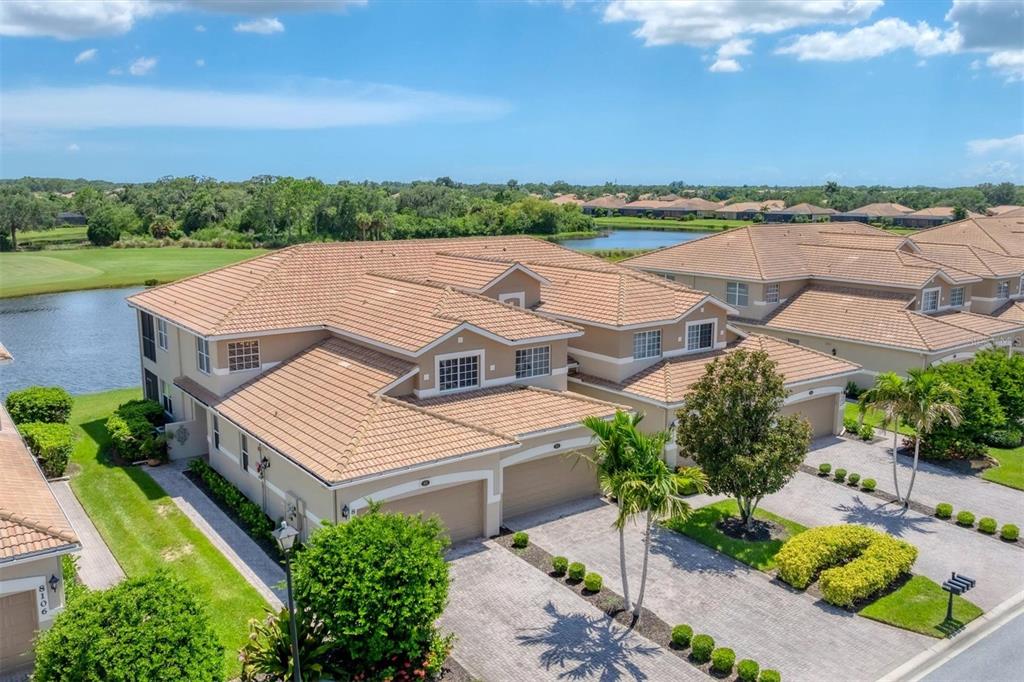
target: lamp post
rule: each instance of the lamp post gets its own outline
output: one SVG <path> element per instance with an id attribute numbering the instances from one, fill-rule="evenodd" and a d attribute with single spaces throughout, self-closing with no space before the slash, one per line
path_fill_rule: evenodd
<path id="1" fill-rule="evenodd" d="M 295 682 L 301 682 L 301 674 L 299 656 L 296 618 L 293 600 L 290 561 L 291 551 L 299 532 L 282 520 L 281 526 L 272 533 L 273 536 L 285 558 L 287 594 L 293 665 L 293 678 Z"/>

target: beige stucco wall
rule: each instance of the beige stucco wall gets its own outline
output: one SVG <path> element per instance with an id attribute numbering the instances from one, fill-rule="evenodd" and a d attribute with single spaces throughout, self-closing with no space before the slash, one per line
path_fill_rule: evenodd
<path id="1" fill-rule="evenodd" d="M 216 361 L 213 366 L 214 382 L 218 394 L 223 395 L 312 345 L 328 337 L 329 333 L 323 329 L 314 331 L 290 332 L 256 337 L 216 341 L 211 343 L 211 352 L 216 345 L 215 357 Z M 232 342 L 255 340 L 259 342 L 260 360 L 261 368 L 231 372 L 228 363 L 228 348 Z"/>
<path id="2" fill-rule="evenodd" d="M 533 276 L 518 270 L 510 274 L 481 293 L 490 298 L 498 299 L 503 294 L 507 294 L 523 292 L 525 296 L 525 307 L 530 308 L 537 304 L 540 300 L 541 296 L 540 282 Z"/>
<path id="3" fill-rule="evenodd" d="M 59 556 L 45 556 L 39 558 L 10 565 L 0 566 L 0 596 L 28 591 L 31 591 L 37 595 L 37 623 L 40 630 L 48 629 L 56 616 L 63 608 L 65 601 L 65 588 L 62 576 L 62 569 Z M 53 575 L 60 579 L 56 592 L 50 588 L 48 582 Z M 45 604 L 38 600 L 40 594 L 45 594 Z M 44 591 L 39 590 L 40 583 L 46 587 Z"/>
<path id="4" fill-rule="evenodd" d="M 971 312 L 987 314 L 1006 304 L 1009 299 L 1005 298 L 996 298 L 998 283 L 1005 281 L 1009 281 L 1009 298 L 1021 298 L 1024 294 L 1020 289 L 1020 277 L 992 278 L 985 279 L 981 282 L 973 285 L 971 293 L 972 297 Z"/>

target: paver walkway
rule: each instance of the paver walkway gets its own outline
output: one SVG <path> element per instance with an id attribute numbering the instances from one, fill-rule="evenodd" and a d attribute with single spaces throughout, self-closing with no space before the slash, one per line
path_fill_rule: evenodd
<path id="1" fill-rule="evenodd" d="M 82 548 L 78 555 L 77 570 L 79 578 L 83 584 L 92 589 L 104 589 L 112 586 L 124 579 L 125 574 L 75 495 L 71 489 L 68 481 L 59 481 L 51 484 L 51 488 L 60 505 L 64 511 L 81 542 Z"/>
<path id="2" fill-rule="evenodd" d="M 598 680 L 605 682 L 632 680 L 708 682 L 707 676 L 677 656 L 613 622 L 599 610 L 534 567 L 489 540 L 456 547 L 449 556 L 451 577 L 450 602 L 439 622 L 442 630 L 457 634 L 453 656 L 473 677 L 490 681 Z"/>
<path id="3" fill-rule="evenodd" d="M 1024 527 L 1024 491 L 1020 491 L 967 474 L 960 474 L 921 460 L 911 499 L 932 508 L 940 502 L 949 502 L 958 510 L 973 511 L 977 517 L 991 516 L 1001 523 L 1013 523 Z M 891 447 L 892 441 L 890 433 L 884 442 L 871 443 L 835 438 L 820 439 L 814 443 L 804 463 L 816 468 L 822 462 L 832 463 L 833 469 L 840 468 L 861 474 L 862 478 L 875 478 L 878 490 L 895 494 L 892 478 Z M 901 456 L 897 459 L 901 494 L 905 494 L 912 470 L 912 457 Z"/>
<path id="4" fill-rule="evenodd" d="M 808 526 L 844 523 L 857 523 L 877 528 L 916 545 L 920 552 L 913 571 L 941 583 L 953 570 L 976 579 L 977 584 L 967 597 L 987 611 L 1024 588 L 1024 551 L 972 530 L 957 527 L 952 524 L 888 503 L 850 488 L 819 479 L 813 475 L 799 472 L 783 490 L 764 499 L 760 507 Z"/>
<path id="5" fill-rule="evenodd" d="M 285 579 L 284 570 L 212 501 L 183 474 L 188 462 L 180 459 L 158 467 L 147 467 L 147 472 L 164 490 L 179 508 L 263 597 L 275 610 L 283 607 L 282 599 L 286 598 L 286 591 L 282 584 Z"/>
<path id="6" fill-rule="evenodd" d="M 734 648 L 738 659 L 753 658 L 764 667 L 780 669 L 784 680 L 874 680 L 931 644 L 934 640 L 859 617 L 830 606 L 808 594 L 793 591 L 772 582 L 771 577 L 670 530 L 656 529 L 653 536 L 645 605 L 670 624 L 688 623 L 697 632 L 713 635 L 717 645 Z M 617 536 L 611 525 L 616 509 L 608 504 L 558 518 L 543 512 L 506 521 L 510 527 L 529 531 L 531 541 L 551 553 L 586 563 L 587 569 L 601 573 L 608 585 L 621 592 Z M 627 531 L 627 564 L 631 579 L 638 582 L 642 563 L 643 535 L 641 526 L 628 526 Z M 631 583 L 634 600 L 640 584 Z"/>

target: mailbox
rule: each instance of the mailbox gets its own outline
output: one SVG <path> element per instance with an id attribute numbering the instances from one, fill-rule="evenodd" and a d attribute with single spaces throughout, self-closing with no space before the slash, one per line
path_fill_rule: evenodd
<path id="1" fill-rule="evenodd" d="M 949 597 L 946 616 L 946 621 L 952 620 L 953 616 L 953 595 L 962 595 L 974 587 L 976 583 L 974 579 L 952 572 L 951 578 L 945 581 L 942 585 L 942 589 L 949 593 Z"/>

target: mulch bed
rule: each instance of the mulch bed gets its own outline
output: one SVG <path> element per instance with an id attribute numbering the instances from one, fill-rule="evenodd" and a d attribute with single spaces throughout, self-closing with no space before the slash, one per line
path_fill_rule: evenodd
<path id="1" fill-rule="evenodd" d="M 751 542 L 765 542 L 773 540 L 788 540 L 789 534 L 785 527 L 775 521 L 763 519 L 752 519 L 749 525 L 744 525 L 740 517 L 730 516 L 716 523 L 716 529 L 731 538 Z"/>
<path id="2" fill-rule="evenodd" d="M 441 673 L 437 679 L 443 682 L 474 682 L 475 678 L 471 675 L 453 658 L 450 655 L 445 661 L 442 667 Z"/>
<path id="3" fill-rule="evenodd" d="M 215 495 L 211 491 L 202 478 L 190 470 L 186 469 L 182 473 L 187 478 L 241 529 L 275 562 L 281 563 L 284 559 L 274 540 L 254 535 L 232 508 L 227 505 Z"/>

